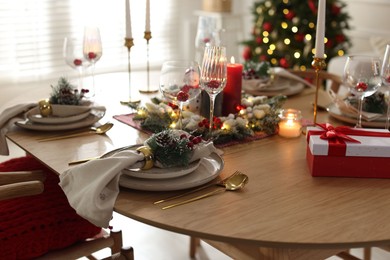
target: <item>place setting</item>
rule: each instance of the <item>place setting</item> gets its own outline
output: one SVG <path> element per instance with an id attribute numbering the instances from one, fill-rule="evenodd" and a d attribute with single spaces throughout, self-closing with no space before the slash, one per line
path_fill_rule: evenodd
<path id="1" fill-rule="evenodd" d="M 151 136 L 141 145 L 132 145 L 122 148 L 115 149 L 99 157 L 79 161 L 77 165 L 73 166 L 60 175 L 60 185 L 64 191 L 72 207 L 76 209 L 78 213 L 96 225 L 106 226 L 112 215 L 113 204 L 119 191 L 120 187 L 146 191 L 175 191 L 198 187 L 211 182 L 218 177 L 224 166 L 222 152 L 215 147 L 212 142 L 208 142 L 197 138 L 181 130 L 166 130 Z M 227 189 L 234 190 L 233 184 L 228 184 Z M 245 183 L 240 185 L 240 188 L 246 184 L 248 178 L 245 178 Z M 97 169 L 100 177 L 96 178 Z M 95 202 L 91 206 L 90 200 Z M 95 216 L 98 211 L 100 217 Z"/>
<path id="2" fill-rule="evenodd" d="M 89 91 L 85 89 L 78 90 L 76 86 L 72 85 L 66 78 L 61 77 L 58 81 L 57 85 L 51 86 L 52 90 L 48 98 L 38 101 L 34 101 L 17 104 L 9 107 L 2 112 L 0 119 L 0 127 L 1 131 L 0 144 L 0 153 L 5 155 L 9 153 L 5 137 L 8 131 L 15 125 L 23 129 L 46 132 L 71 131 L 76 131 L 47 136 L 51 138 L 55 137 L 61 137 L 67 134 L 94 133 L 102 134 L 109 130 L 114 125 L 96 125 L 96 123 L 104 117 L 106 110 L 105 106 L 101 106 L 95 103 L 90 99 L 85 96 Z"/>
<path id="3" fill-rule="evenodd" d="M 344 68 L 343 79 L 344 84 L 349 88 L 349 94 L 345 97 L 341 98 L 332 93 L 331 94 L 333 101 L 327 109 L 331 116 L 343 122 L 354 124 L 358 128 L 364 127 L 375 128 L 382 128 L 389 129 L 389 121 L 390 115 L 388 91 L 389 83 L 388 79 L 389 69 L 390 49 L 388 44 L 383 63 L 379 57 L 363 56 L 349 56 Z"/>
<path id="4" fill-rule="evenodd" d="M 247 62 L 244 69 L 243 74 L 243 78 L 242 89 L 247 93 L 252 95 L 261 96 L 275 96 L 279 95 L 290 96 L 298 94 L 302 92 L 306 86 L 312 88 L 316 87 L 306 80 L 294 74 L 283 68 L 279 67 L 271 67 L 268 62 L 258 62 L 260 63 Z"/>
<path id="5" fill-rule="evenodd" d="M 48 131 L 71 130 L 92 125 L 101 119 L 105 114 L 105 107 L 101 106 L 97 106 L 83 96 L 89 91 L 83 89 L 79 91 L 65 78 L 60 78 L 57 85 L 54 88 L 52 85 L 52 91 L 49 98 L 41 100 L 32 108 L 25 113 L 25 120 L 15 122 L 16 125 L 22 128 L 41 131 Z"/>

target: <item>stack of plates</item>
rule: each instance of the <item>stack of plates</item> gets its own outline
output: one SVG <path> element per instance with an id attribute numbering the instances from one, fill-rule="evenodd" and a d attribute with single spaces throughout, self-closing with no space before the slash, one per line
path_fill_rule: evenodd
<path id="1" fill-rule="evenodd" d="M 28 129 L 34 130 L 47 131 L 68 130 L 80 128 L 92 125 L 98 121 L 104 116 L 105 112 L 105 107 L 76 106 L 58 105 L 52 105 L 53 109 L 53 115 L 46 117 L 41 116 L 40 112 L 38 107 L 33 108 L 26 113 L 26 120 L 16 122 L 16 125 L 23 128 Z"/>
<path id="2" fill-rule="evenodd" d="M 246 93 L 257 96 L 269 96 L 284 95 L 289 96 L 297 94 L 303 91 L 305 86 L 301 82 L 282 77 L 276 77 L 271 83 L 267 84 L 253 84 L 253 82 L 248 82 L 245 80 L 243 80 L 243 89 Z"/>
<path id="3" fill-rule="evenodd" d="M 357 122 L 357 112 L 353 113 L 354 112 L 348 112 L 344 109 L 339 109 L 341 108 L 337 104 L 333 103 L 327 109 L 330 115 L 335 118 L 343 122 L 355 125 Z M 386 115 L 376 114 L 378 116 L 373 116 L 369 118 L 363 116 L 362 119 L 362 126 L 364 127 L 377 128 L 381 128 L 385 127 L 386 121 Z M 371 113 L 367 113 L 365 114 L 370 114 L 374 115 Z"/>
<path id="4" fill-rule="evenodd" d="M 203 158 L 198 161 L 192 163 L 186 167 L 158 168 L 155 167 L 149 170 L 129 169 L 124 169 L 123 174 L 120 179 L 120 185 L 127 188 L 149 191 L 168 191 L 186 189 L 202 185 L 214 179 L 218 176 L 224 165 L 223 160 L 218 154 L 213 153 L 208 156 Z"/>

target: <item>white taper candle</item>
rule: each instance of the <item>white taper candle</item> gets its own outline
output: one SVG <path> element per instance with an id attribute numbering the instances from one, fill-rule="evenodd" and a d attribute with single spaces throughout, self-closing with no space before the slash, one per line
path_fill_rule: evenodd
<path id="1" fill-rule="evenodd" d="M 326 0 L 319 0 L 318 3 L 317 21 L 316 30 L 315 54 L 316 59 L 317 58 L 324 58 L 324 48 L 325 28 L 325 18 L 326 4 Z"/>
<path id="2" fill-rule="evenodd" d="M 126 2 L 126 38 L 132 38 L 132 34 L 131 19 L 130 2 L 130 0 L 125 0 Z"/>
<path id="3" fill-rule="evenodd" d="M 145 28 L 145 32 L 150 32 L 150 0 L 146 0 L 146 13 Z"/>

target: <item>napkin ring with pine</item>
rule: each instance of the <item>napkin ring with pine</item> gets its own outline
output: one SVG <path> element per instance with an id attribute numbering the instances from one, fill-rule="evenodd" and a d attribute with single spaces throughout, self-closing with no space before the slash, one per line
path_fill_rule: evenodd
<path id="1" fill-rule="evenodd" d="M 144 170 L 149 169 L 155 166 L 166 168 L 188 166 L 195 150 L 198 144 L 202 143 L 202 138 L 199 136 L 193 136 L 184 131 L 178 130 L 165 130 L 155 134 L 145 141 L 145 146 L 138 147 L 137 151 L 143 153 L 145 157 L 145 163 L 142 169 Z"/>

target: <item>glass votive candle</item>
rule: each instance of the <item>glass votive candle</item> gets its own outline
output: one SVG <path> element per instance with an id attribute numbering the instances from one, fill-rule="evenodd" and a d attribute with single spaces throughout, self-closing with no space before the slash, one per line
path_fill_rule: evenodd
<path id="1" fill-rule="evenodd" d="M 292 138 L 300 136 L 301 132 L 302 125 L 301 121 L 302 117 L 301 115 L 301 111 L 294 109 L 284 109 L 286 110 L 282 110 L 279 116 L 280 117 L 279 126 L 279 130 L 278 134 L 283 137 Z"/>

